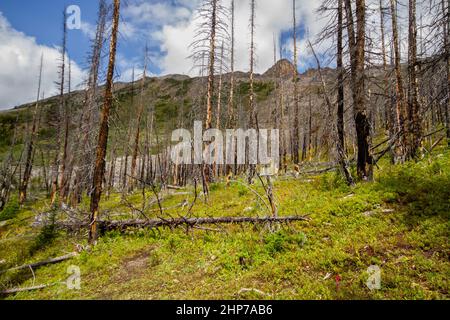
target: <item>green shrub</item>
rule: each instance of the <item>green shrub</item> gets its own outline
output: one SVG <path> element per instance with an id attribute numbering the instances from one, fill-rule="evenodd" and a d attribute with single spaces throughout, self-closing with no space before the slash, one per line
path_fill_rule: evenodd
<path id="1" fill-rule="evenodd" d="M 298 246 L 302 246 L 306 243 L 307 239 L 305 233 L 288 233 L 285 231 L 280 230 L 280 231 L 273 233 L 269 233 L 265 236 L 264 241 L 266 250 L 269 254 L 273 254 L 285 251 L 290 244 L 294 244 Z"/>
<path id="2" fill-rule="evenodd" d="M 55 239 L 57 236 L 57 229 L 55 223 L 56 215 L 56 211 L 54 211 L 50 213 L 50 219 L 49 223 L 44 226 L 41 230 L 39 234 L 34 241 L 34 242 L 30 248 L 30 255 L 32 255 L 36 252 L 43 249 L 52 244 Z"/>
<path id="3" fill-rule="evenodd" d="M 4 209 L 4 210 L 0 212 L 0 221 L 4 221 L 12 219 L 16 217 L 19 212 L 20 208 L 19 204 L 17 200 L 18 199 L 11 199 Z"/>

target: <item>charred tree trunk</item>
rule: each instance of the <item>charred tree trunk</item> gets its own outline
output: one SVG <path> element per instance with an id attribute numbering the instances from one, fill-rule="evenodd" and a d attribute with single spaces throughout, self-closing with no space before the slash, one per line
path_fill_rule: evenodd
<path id="1" fill-rule="evenodd" d="M 60 122 L 65 109 L 65 98 L 64 94 L 65 82 L 65 57 L 66 53 L 67 33 L 66 15 L 66 11 L 64 9 L 63 16 L 63 38 L 61 52 L 60 78 L 59 87 L 59 109 L 56 126 L 57 126 L 56 135 L 57 133 L 56 142 L 56 149 L 54 161 L 53 166 L 52 181 L 51 204 L 54 206 L 58 192 L 58 183 L 60 175 L 59 173 L 60 169 L 61 159 L 60 153 L 61 145 L 61 135 Z"/>
<path id="2" fill-rule="evenodd" d="M 447 144 L 450 148 L 450 1 L 447 0 L 447 12 L 445 9 L 445 5 L 444 0 L 442 0 L 442 7 L 444 18 L 443 36 L 444 38 L 444 47 L 446 67 L 447 77 L 447 92 L 444 110 L 446 126 L 446 130 Z"/>
<path id="3" fill-rule="evenodd" d="M 136 133 L 134 137 L 134 145 L 131 165 L 130 178 L 129 183 L 129 187 L 132 188 L 134 184 L 134 180 L 136 172 L 137 161 L 139 150 L 140 141 L 141 123 L 142 116 L 144 109 L 144 93 L 146 76 L 147 64 L 148 50 L 146 46 L 145 50 L 144 63 L 144 69 L 143 76 L 141 80 L 141 89 L 139 103 L 137 118 L 136 123 Z"/>
<path id="4" fill-rule="evenodd" d="M 37 96 L 36 102 L 33 114 L 32 125 L 27 146 L 26 145 L 25 160 L 25 166 L 23 178 L 19 186 L 19 204 L 22 205 L 26 200 L 27 196 L 27 192 L 29 181 L 31 177 L 33 162 L 34 146 L 36 135 L 38 128 L 38 112 L 40 96 L 41 86 L 42 81 L 43 61 L 43 55 L 41 55 L 41 59 L 40 64 L 38 85 Z"/>
<path id="5" fill-rule="evenodd" d="M 409 130 L 408 149 L 407 158 L 412 159 L 417 157 L 417 153 L 421 142 L 422 134 L 420 115 L 419 96 L 419 88 L 417 74 L 417 37 L 416 14 L 416 0 L 409 0 L 409 57 L 408 61 L 409 77 L 409 101 L 408 120 L 409 124 L 408 128 Z"/>
<path id="6" fill-rule="evenodd" d="M 345 142 L 344 119 L 344 101 L 345 97 L 344 86 L 344 74 L 345 72 L 343 62 L 343 0 L 338 0 L 338 20 L 337 49 L 338 89 L 337 114 L 336 120 L 337 138 L 337 143 L 336 148 L 338 157 L 338 161 L 342 172 L 345 177 L 348 184 L 353 186 L 354 182 L 347 165 L 345 151 Z"/>
<path id="7" fill-rule="evenodd" d="M 299 146 L 300 142 L 299 131 L 299 110 L 298 87 L 298 70 L 297 43 L 296 8 L 296 0 L 293 0 L 292 4 L 293 6 L 293 39 L 294 53 L 293 60 L 294 66 L 293 79 L 294 93 L 293 91 L 294 107 L 294 119 L 293 130 L 292 143 L 293 141 L 292 150 L 292 155 L 294 164 L 299 164 Z"/>
<path id="8" fill-rule="evenodd" d="M 372 176 L 371 172 L 372 168 L 372 158 L 369 151 L 370 127 L 365 104 L 365 81 L 364 77 L 365 61 L 365 0 L 356 0 L 356 36 L 354 29 L 354 23 L 351 2 L 350 0 L 345 0 L 350 53 L 352 81 L 353 107 L 357 139 L 357 170 L 359 178 L 366 180 Z"/>
<path id="9" fill-rule="evenodd" d="M 393 41 L 394 53 L 394 65 L 396 77 L 396 112 L 397 130 L 396 130 L 399 135 L 398 142 L 396 148 L 396 157 L 395 162 L 403 162 L 405 159 L 405 154 L 407 129 L 405 124 L 406 112 L 405 101 L 405 97 L 403 85 L 403 77 L 401 71 L 401 67 L 399 38 L 397 21 L 397 17 L 396 0 L 390 0 L 391 13 L 392 23 Z"/>
<path id="10" fill-rule="evenodd" d="M 102 187 L 105 171 L 105 160 L 108 141 L 109 127 L 109 122 L 110 111 L 113 101 L 113 82 L 118 33 L 120 13 L 120 0 L 114 0 L 113 24 L 110 44 L 109 61 L 105 93 L 104 102 L 101 114 L 100 123 L 100 128 L 97 148 L 93 182 L 93 190 L 91 198 L 90 211 L 90 224 L 89 241 L 91 244 L 95 242 L 98 236 L 97 223 L 99 212 L 99 204 L 102 192 Z"/>
<path id="11" fill-rule="evenodd" d="M 235 39 L 234 41 L 235 33 L 235 0 L 231 0 L 231 45 L 230 70 L 231 74 L 230 79 L 230 88 L 228 104 L 228 126 L 231 126 L 234 122 L 235 115 L 234 114 L 234 94 L 235 80 L 234 69 Z"/>

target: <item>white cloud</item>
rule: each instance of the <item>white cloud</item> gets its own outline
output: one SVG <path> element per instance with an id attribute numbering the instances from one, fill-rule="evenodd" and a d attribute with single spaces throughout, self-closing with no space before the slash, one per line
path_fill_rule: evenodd
<path id="1" fill-rule="evenodd" d="M 35 38 L 28 36 L 23 33 L 13 29 L 5 17 L 0 13 L 0 104 L 0 109 L 4 109 L 12 107 L 35 100 L 37 91 L 39 69 L 41 53 L 44 57 L 44 61 L 42 81 L 42 92 L 44 92 L 46 97 L 56 94 L 57 88 L 54 83 L 58 78 L 58 63 L 60 56 L 58 49 L 40 45 L 36 42 Z M 80 67 L 72 60 L 72 83 L 74 86 L 80 84 L 84 78 L 84 74 Z"/>
<path id="2" fill-rule="evenodd" d="M 257 63 L 256 72 L 262 73 L 273 65 L 273 34 L 279 35 L 281 31 L 292 29 L 292 0 L 257 0 L 256 15 L 256 31 L 255 36 Z M 177 23 L 169 23 L 165 25 L 158 31 L 153 33 L 153 38 L 161 42 L 161 48 L 164 53 L 161 68 L 163 74 L 178 73 L 191 73 L 192 61 L 186 58 L 190 56 L 189 45 L 192 41 L 198 23 L 193 20 L 196 11 L 191 9 L 189 19 L 183 19 Z M 249 55 L 250 33 L 249 29 L 250 1 L 235 0 L 235 24 L 235 69 L 244 71 L 249 70 Z M 311 36 L 317 34 L 325 22 L 317 19 L 316 10 L 320 4 L 320 0 L 297 0 L 297 24 L 305 25 L 310 31 Z M 302 53 L 306 52 L 306 46 L 303 39 L 299 44 L 300 51 L 299 62 L 301 63 Z M 228 6 L 231 0 L 225 0 L 222 5 Z"/>
<path id="3" fill-rule="evenodd" d="M 95 38 L 96 34 L 96 27 L 90 23 L 85 21 L 82 21 L 81 24 L 81 30 L 88 38 L 93 39 Z"/>
<path id="4" fill-rule="evenodd" d="M 123 12 L 123 16 L 137 24 L 146 24 L 159 25 L 172 24 L 190 18 L 191 10 L 186 6 L 186 2 L 182 2 L 174 5 L 166 2 L 160 2 L 152 3 L 141 1 L 140 2 L 126 6 Z"/>

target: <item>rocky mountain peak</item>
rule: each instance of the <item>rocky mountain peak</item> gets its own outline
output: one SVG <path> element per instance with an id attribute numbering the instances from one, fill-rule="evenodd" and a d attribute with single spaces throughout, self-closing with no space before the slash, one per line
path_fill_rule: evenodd
<path id="1" fill-rule="evenodd" d="M 293 75 L 295 68 L 294 66 L 289 60 L 285 59 L 281 59 L 273 66 L 264 73 L 263 76 L 268 77 L 288 77 Z"/>

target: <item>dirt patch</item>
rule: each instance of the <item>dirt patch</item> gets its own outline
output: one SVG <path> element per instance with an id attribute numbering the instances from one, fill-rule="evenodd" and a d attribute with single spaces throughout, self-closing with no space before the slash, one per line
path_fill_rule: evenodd
<path id="1" fill-rule="evenodd" d="M 130 279 L 143 274 L 147 269 L 149 265 L 149 259 L 154 249 L 153 247 L 149 248 L 146 248 L 139 251 L 132 256 L 124 259 L 122 266 L 122 272 L 126 273 L 130 278 Z"/>

